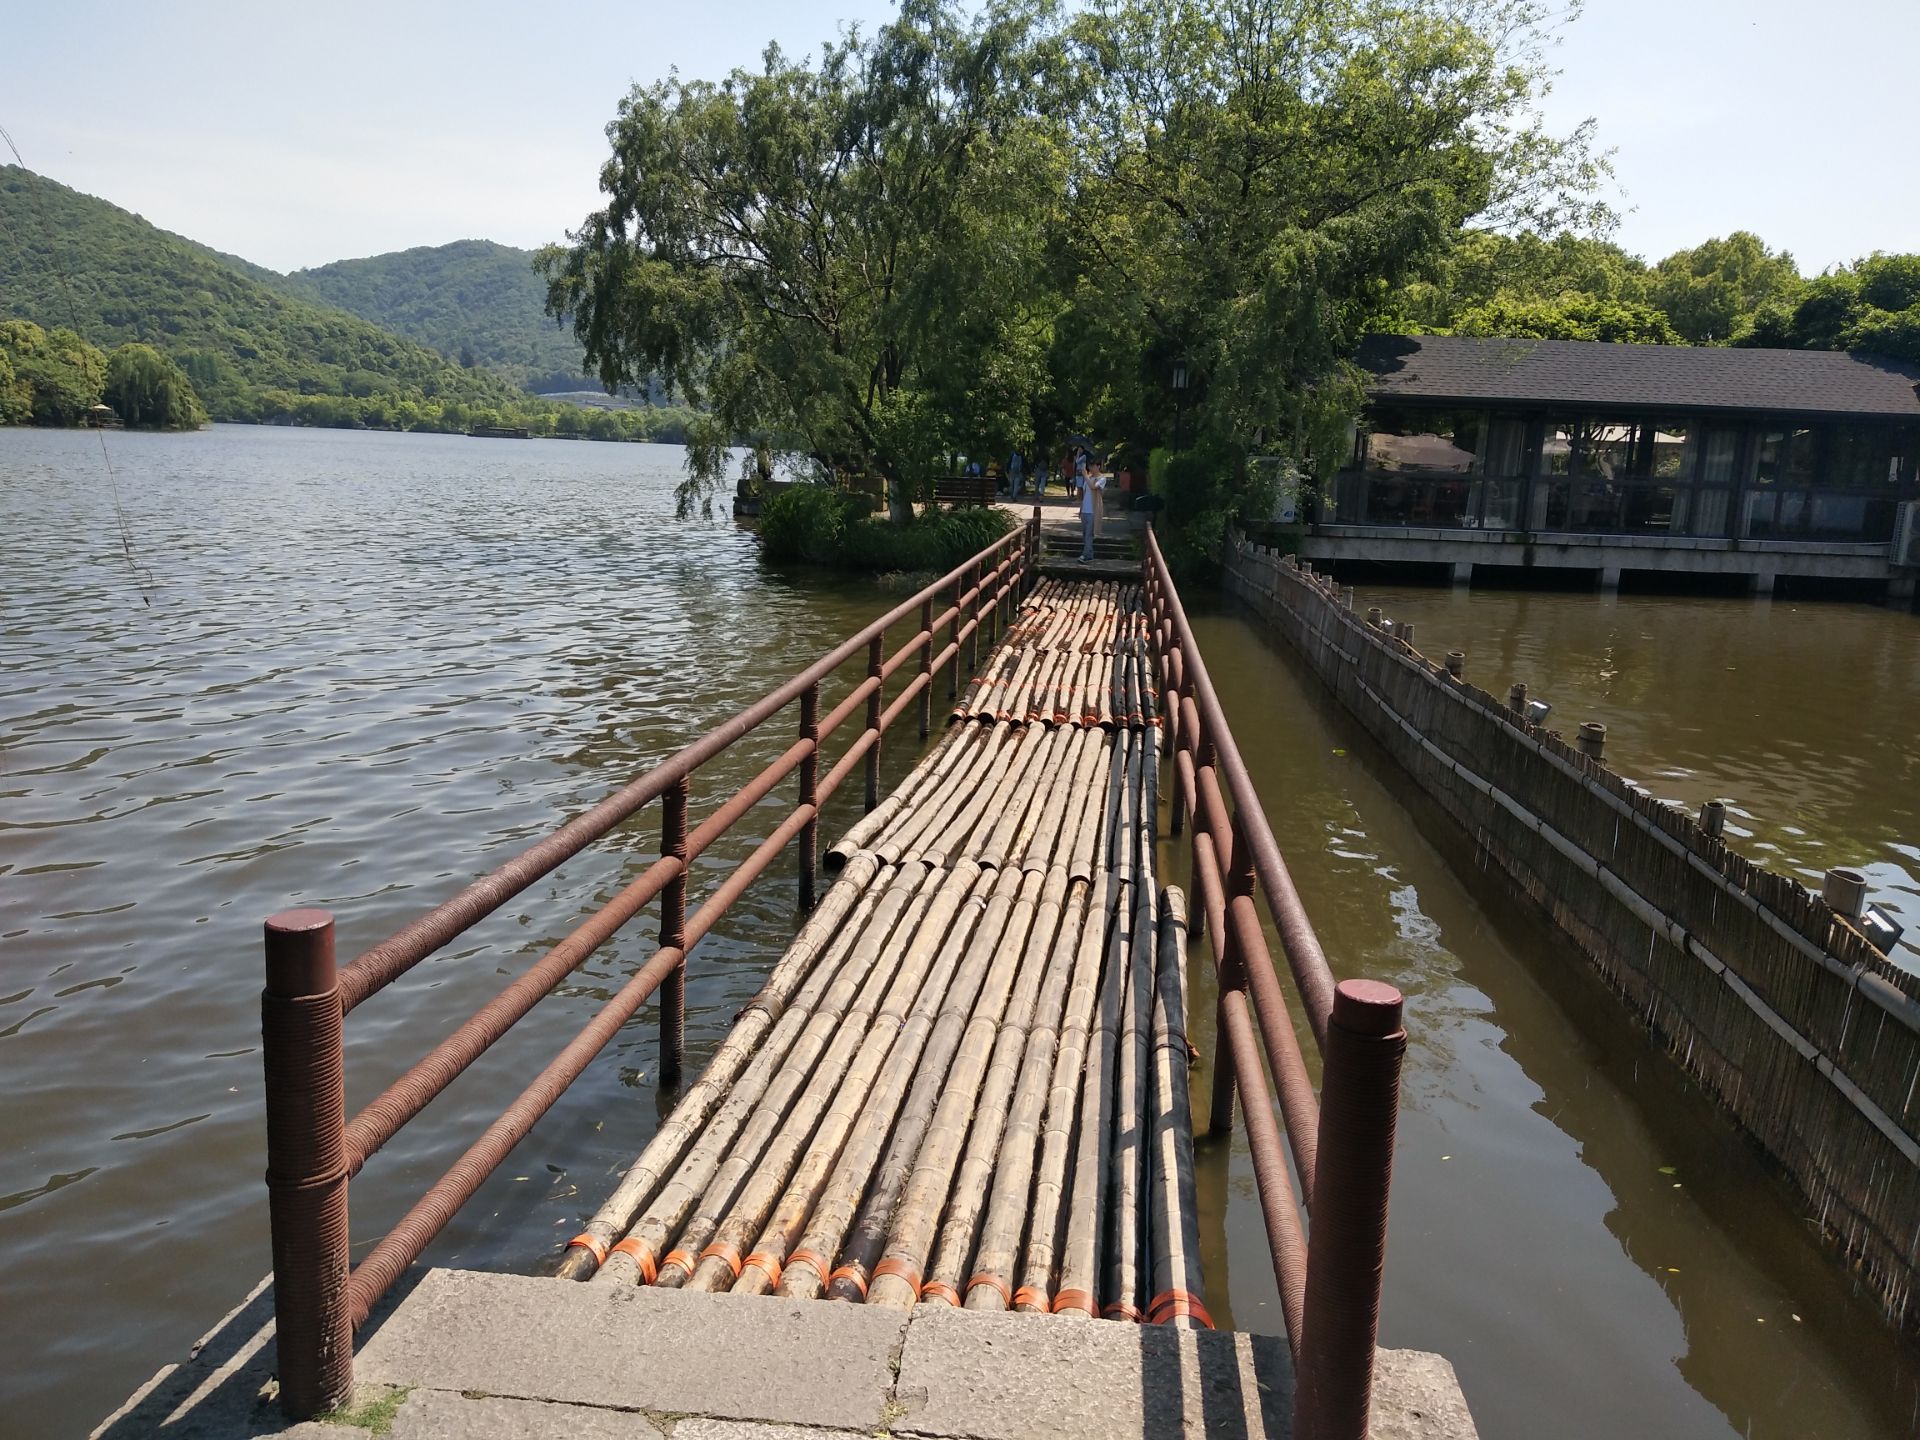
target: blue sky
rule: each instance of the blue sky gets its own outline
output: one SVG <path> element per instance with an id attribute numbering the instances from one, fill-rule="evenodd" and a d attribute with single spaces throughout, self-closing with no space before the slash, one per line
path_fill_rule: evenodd
<path id="1" fill-rule="evenodd" d="M 807 53 L 846 20 L 870 29 L 892 10 L 884 0 L 798 0 L 664 6 L 569 0 L 549 6 L 346 1 L 326 6 L 199 0 L 167 5 L 21 2 L 0 32 L 0 118 L 33 169 L 141 213 L 157 224 L 279 270 L 471 236 L 530 246 L 558 237 L 594 206 L 606 124 L 627 87 L 667 73 L 709 76 L 755 61 L 767 40 Z M 1563 73 L 1545 109 L 1559 129 L 1596 116 L 1602 144 L 1614 148 L 1624 246 L 1653 259 L 1706 237 L 1745 227 L 1792 251 L 1808 273 L 1877 249 L 1920 252 L 1920 0 L 1592 0 L 1555 54 Z"/>

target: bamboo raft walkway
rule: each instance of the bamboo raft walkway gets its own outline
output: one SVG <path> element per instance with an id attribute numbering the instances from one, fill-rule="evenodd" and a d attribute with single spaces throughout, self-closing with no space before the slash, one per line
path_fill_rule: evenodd
<path id="1" fill-rule="evenodd" d="M 1186 900 L 1158 885 L 1155 862 L 1161 734 L 1141 586 L 1046 579 L 1035 588 L 956 705 L 944 739 L 898 787 L 827 852 L 834 881 L 710 1062 L 565 1256 L 559 1274 L 576 1280 L 908 1307 L 925 1300 L 976 1310 L 1097 1317 L 1210 1328 L 1199 1264 L 1186 1032 Z"/>

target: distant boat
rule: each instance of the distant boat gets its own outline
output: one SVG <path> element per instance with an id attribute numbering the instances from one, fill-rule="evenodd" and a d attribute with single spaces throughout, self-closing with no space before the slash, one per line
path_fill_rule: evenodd
<path id="1" fill-rule="evenodd" d="M 475 426 L 468 432 L 470 436 L 480 438 L 496 438 L 525 439 L 530 438 L 530 430 L 526 427 L 496 426 Z"/>

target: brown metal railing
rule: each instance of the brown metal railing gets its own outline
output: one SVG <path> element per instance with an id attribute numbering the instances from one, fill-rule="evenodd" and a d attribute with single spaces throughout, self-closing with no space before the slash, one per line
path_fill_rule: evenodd
<path id="1" fill-rule="evenodd" d="M 1038 554 L 1036 526 L 1022 526 L 878 619 L 765 697 L 343 967 L 335 966 L 333 918 L 323 910 L 288 910 L 265 922 L 266 976 L 262 1013 L 270 1203 L 281 1406 L 303 1419 L 343 1404 L 352 1384 L 352 1336 L 382 1296 L 640 1007 L 659 994 L 663 1083 L 671 1083 L 683 1063 L 685 957 L 788 845 L 798 842 L 798 886 L 802 907 L 813 905 L 819 815 L 828 798 L 863 761 L 866 807 L 878 804 L 881 736 L 918 700 L 919 735 L 929 734 L 934 678 L 945 668 L 950 698 L 958 693 L 963 645 L 976 652 L 983 625 L 991 641 L 1029 588 Z M 655 800 L 662 802 L 660 858 L 353 1116 L 344 1115 L 343 1020 L 360 1004 Z M 587 1024 L 360 1262 L 348 1267 L 348 1187 L 367 1160 L 595 951 L 658 898 L 660 905 L 659 947 Z M 701 766 L 790 706 L 797 706 L 797 739 L 773 763 L 689 827 L 690 782 Z M 686 888 L 690 865 L 783 780 L 797 772 L 797 800 L 784 821 L 689 915 Z M 856 657 L 865 661 L 863 678 L 823 718 L 821 684 Z M 864 726 L 823 777 L 818 764 L 828 737 L 861 710 Z M 912 637 L 888 656 L 885 633 L 911 616 L 918 622 Z M 917 670 L 888 704 L 886 682 L 917 657 Z"/>
<path id="2" fill-rule="evenodd" d="M 1198 906 L 1215 961 L 1219 993 L 1211 1130 L 1231 1130 L 1235 1089 L 1245 1102 L 1241 1108 L 1296 1373 L 1295 1440 L 1363 1440 L 1367 1434 L 1401 1064 L 1406 1042 L 1399 991 L 1378 982 L 1351 979 L 1336 985 L 1269 825 L 1214 689 L 1152 528 L 1145 534 L 1144 580 L 1161 668 L 1166 746 L 1175 764 L 1173 833 L 1189 827 Z M 1316 1098 L 1258 911 L 1263 897 L 1322 1060 L 1322 1089 Z"/>

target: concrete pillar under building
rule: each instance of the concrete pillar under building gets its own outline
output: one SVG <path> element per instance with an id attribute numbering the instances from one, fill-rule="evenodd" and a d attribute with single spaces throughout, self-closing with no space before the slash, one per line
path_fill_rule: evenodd
<path id="1" fill-rule="evenodd" d="M 1472 580 L 1474 567 L 1472 562 L 1454 562 L 1451 567 L 1451 582 L 1454 587 L 1470 586 Z"/>
<path id="2" fill-rule="evenodd" d="M 1920 586 L 1920 571 L 1901 569 L 1891 572 L 1885 597 L 1888 605 L 1906 609 L 1912 608 L 1916 597 L 1916 591 Z"/>
<path id="3" fill-rule="evenodd" d="M 1777 571 L 1763 571 L 1754 574 L 1752 593 L 1757 597 L 1770 597 L 1774 594 L 1777 577 Z"/>
<path id="4" fill-rule="evenodd" d="M 1622 573 L 1622 568 L 1617 566 L 1608 566 L 1602 568 L 1599 573 L 1599 586 L 1602 591 L 1615 591 L 1619 590 Z"/>

